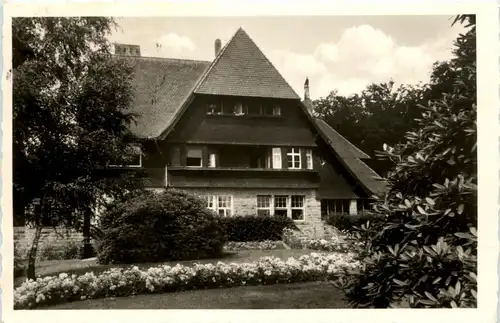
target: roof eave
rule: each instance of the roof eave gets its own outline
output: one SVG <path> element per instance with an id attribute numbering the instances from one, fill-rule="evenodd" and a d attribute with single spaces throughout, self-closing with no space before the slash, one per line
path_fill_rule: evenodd
<path id="1" fill-rule="evenodd" d="M 330 149 L 334 155 L 341 163 L 348 172 L 355 180 L 358 185 L 364 190 L 367 195 L 374 195 L 378 193 L 372 192 L 358 177 L 350 168 L 347 164 L 344 158 L 341 158 L 337 151 L 330 144 L 328 138 L 324 132 L 320 128 L 316 123 L 313 116 L 309 112 L 306 105 L 300 100 L 298 100 L 302 109 L 309 121 L 311 123 L 325 143 L 327 143 Z"/>

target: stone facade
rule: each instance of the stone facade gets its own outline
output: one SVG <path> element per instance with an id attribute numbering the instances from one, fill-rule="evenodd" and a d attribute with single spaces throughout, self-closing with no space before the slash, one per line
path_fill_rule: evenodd
<path id="1" fill-rule="evenodd" d="M 322 238 L 324 235 L 324 227 L 321 218 L 321 206 L 320 202 L 316 197 L 316 193 L 314 189 L 250 189 L 220 188 L 216 189 L 210 188 L 204 189 L 183 189 L 195 195 L 204 196 L 232 196 L 233 204 L 232 211 L 234 215 L 257 215 L 257 195 L 301 195 L 305 196 L 304 212 L 305 216 L 304 221 L 295 222 L 303 234 L 309 238 Z"/>
<path id="2" fill-rule="evenodd" d="M 83 245 L 83 236 L 81 232 L 77 232 L 73 230 L 68 230 L 63 228 L 59 229 L 55 229 L 51 227 L 45 227 L 42 229 L 42 233 L 40 241 L 41 245 L 50 236 L 54 234 L 57 238 L 51 242 L 56 245 L 63 245 L 69 241 L 82 242 Z M 14 241 L 20 241 L 26 238 L 30 238 L 30 242 L 35 232 L 35 228 L 23 227 L 14 227 L 14 231 L 13 233 L 14 237 Z"/>

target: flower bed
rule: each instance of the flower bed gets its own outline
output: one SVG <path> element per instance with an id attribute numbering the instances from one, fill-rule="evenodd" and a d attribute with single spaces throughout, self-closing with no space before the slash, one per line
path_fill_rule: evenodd
<path id="1" fill-rule="evenodd" d="M 226 243 L 224 247 L 227 251 L 250 250 L 267 250 L 286 249 L 282 241 L 274 241 L 268 240 L 266 241 L 256 241 L 240 242 L 230 241 Z"/>
<path id="2" fill-rule="evenodd" d="M 14 309 L 25 309 L 78 300 L 176 291 L 190 289 L 197 289 L 296 282 L 324 280 L 331 280 L 347 270 L 359 268 L 360 263 L 354 260 L 354 254 L 323 254 L 313 253 L 302 256 L 297 259 L 291 258 L 285 261 L 272 257 L 264 257 L 253 263 L 238 263 L 196 264 L 191 267 L 177 265 L 173 267 L 165 265 L 142 270 L 135 266 L 127 269 L 119 268 L 114 268 L 97 275 L 91 272 L 80 276 L 74 275 L 70 276 L 64 273 L 57 276 L 39 278 L 35 281 L 31 280 L 26 282 L 14 291 Z"/>
<path id="3" fill-rule="evenodd" d="M 319 251 L 338 252 L 345 253 L 355 249 L 352 247 L 357 244 L 354 240 L 346 235 L 341 233 L 337 233 L 328 239 L 310 239 L 306 237 L 302 236 L 295 231 L 291 230 L 284 230 L 283 237 L 283 241 L 292 248 L 297 249 L 307 249 Z"/>

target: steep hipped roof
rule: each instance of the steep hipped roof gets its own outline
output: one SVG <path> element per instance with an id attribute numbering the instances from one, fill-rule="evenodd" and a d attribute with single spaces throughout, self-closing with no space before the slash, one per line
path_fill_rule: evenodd
<path id="1" fill-rule="evenodd" d="M 345 164 L 351 173 L 354 174 L 363 185 L 363 186 L 374 194 L 382 193 L 386 191 L 387 187 L 387 182 L 380 177 L 376 172 L 367 165 L 359 158 L 344 158 Z"/>
<path id="2" fill-rule="evenodd" d="M 258 97 L 290 99 L 300 99 L 299 97 L 291 87 L 242 28 L 240 28 L 233 37 L 220 52 L 206 74 L 197 86 L 194 92 L 200 94 L 239 96 Z"/>
<path id="3" fill-rule="evenodd" d="M 131 105 L 131 111 L 138 114 L 137 123 L 131 125 L 131 129 L 134 134 L 140 138 L 156 138 L 172 123 L 179 112 L 182 105 L 191 94 L 197 82 L 211 63 L 211 62 L 188 60 L 159 58 L 128 56 L 119 57 L 128 61 L 132 66 L 134 71 L 132 83 L 134 87 L 134 92 L 133 101 Z"/>
<path id="4" fill-rule="evenodd" d="M 345 138 L 341 135 L 324 121 L 320 119 L 315 119 L 316 124 L 321 130 L 324 134 L 332 148 L 338 153 L 341 158 L 352 158 L 369 159 L 370 157 L 365 153 L 351 143 Z"/>
<path id="5" fill-rule="evenodd" d="M 219 53 L 213 62 L 188 60 L 144 57 L 120 57 L 131 63 L 134 69 L 133 84 L 135 91 L 131 111 L 138 114 L 137 124 L 131 124 L 131 130 L 140 138 L 152 139 L 167 135 L 169 130 L 173 128 L 185 110 L 195 93 L 202 94 L 241 96 L 294 99 L 303 104 L 304 111 L 311 123 L 349 171 L 366 190 L 376 193 L 384 188 L 386 183 L 375 180 L 376 173 L 359 159 L 370 158 L 324 122 L 311 117 L 305 104 L 284 79 L 245 32 L 240 28 L 233 37 Z"/>
<path id="6" fill-rule="evenodd" d="M 386 190 L 387 184 L 377 173 L 362 161 L 362 159 L 369 159 L 370 157 L 356 147 L 321 119 L 315 119 L 315 123 L 323 136 L 334 152 L 336 153 L 352 176 L 368 191 L 372 194 L 382 193 Z"/>

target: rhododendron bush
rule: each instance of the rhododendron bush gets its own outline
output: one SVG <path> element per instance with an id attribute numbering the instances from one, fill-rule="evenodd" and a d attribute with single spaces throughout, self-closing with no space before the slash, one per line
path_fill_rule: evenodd
<path id="1" fill-rule="evenodd" d="M 291 258 L 285 261 L 274 257 L 263 257 L 259 261 L 251 263 L 236 263 L 196 264 L 192 267 L 177 265 L 173 267 L 165 265 L 142 270 L 135 266 L 127 269 L 119 268 L 111 269 L 100 274 L 88 273 L 79 276 L 62 273 L 58 276 L 41 278 L 27 281 L 14 291 L 14 309 L 25 309 L 78 300 L 167 292 L 191 289 L 198 289 L 252 285 L 284 283 L 325 280 L 332 280 L 342 273 L 355 270 L 359 267 L 359 262 L 355 261 L 353 254 L 325 254 L 313 253 L 302 256 L 297 259 Z"/>
<path id="2" fill-rule="evenodd" d="M 363 257 L 363 269 L 358 277 L 346 277 L 338 282 L 344 289 L 355 307 L 371 307 L 380 308 L 408 306 L 414 308 L 477 307 L 477 172 L 476 45 L 475 16 L 459 16 L 456 21 L 462 22 L 467 30 L 465 34 L 459 35 L 455 44 L 454 57 L 448 62 L 435 66 L 429 89 L 440 94 L 438 99 L 430 100 L 422 108 L 422 118 L 417 121 L 418 129 L 407 134 L 403 142 L 395 147 L 386 146 L 380 155 L 396 164 L 387 177 L 389 191 L 374 204 L 374 210 L 384 218 L 363 225 L 359 230 L 359 239 L 366 244 L 358 250 Z"/>

